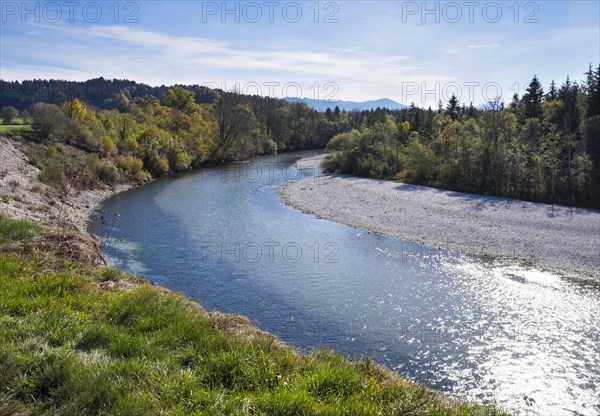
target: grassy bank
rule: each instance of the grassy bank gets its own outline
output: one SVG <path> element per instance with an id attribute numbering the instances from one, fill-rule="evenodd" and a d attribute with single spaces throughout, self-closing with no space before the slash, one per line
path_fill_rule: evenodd
<path id="1" fill-rule="evenodd" d="M 16 124 L 8 125 L 1 125 L 0 123 L 0 134 L 4 133 L 15 132 L 31 132 L 33 131 L 31 125 Z"/>
<path id="2" fill-rule="evenodd" d="M 462 415 L 497 414 L 494 409 L 452 401 L 423 387 L 393 376 L 367 360 L 353 363 L 329 351 L 321 350 L 309 355 L 300 355 L 270 335 L 257 330 L 244 318 L 208 312 L 186 298 L 110 268 L 94 268 L 42 250 L 19 251 L 19 246 L 30 246 L 42 229 L 28 223 L 0 217 L 0 334 L 0 414 L 182 414 L 232 415 L 239 414 L 299 415 L 322 414 L 332 415 L 383 414 Z"/>

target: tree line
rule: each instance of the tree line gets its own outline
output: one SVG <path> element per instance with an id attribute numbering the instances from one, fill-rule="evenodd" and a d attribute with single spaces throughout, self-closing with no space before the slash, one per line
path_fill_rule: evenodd
<path id="1" fill-rule="evenodd" d="M 559 87 L 552 80 L 546 93 L 535 75 L 522 97 L 515 95 L 509 105 L 497 100 L 480 109 L 462 104 L 453 96 L 445 107 L 440 103 L 436 111 L 412 106 L 403 110 L 340 111 L 337 107 L 320 113 L 303 104 L 266 97 L 244 95 L 196 86 L 153 87 L 126 80 L 107 80 L 100 78 L 84 82 L 48 81 L 0 82 L 2 103 L 14 106 L 6 114 L 21 110 L 21 119 L 32 123 L 36 140 L 45 145 L 68 144 L 90 154 L 91 175 L 107 183 L 123 180 L 143 180 L 208 164 L 225 162 L 284 151 L 327 148 L 331 153 L 324 163 L 328 171 L 368 177 L 383 178 L 461 191 L 600 208 L 600 66 L 588 70 L 581 85 L 568 79 Z M 61 177 L 68 177 L 80 167 L 50 167 Z"/>
<path id="2" fill-rule="evenodd" d="M 546 93 L 536 75 L 521 98 L 516 94 L 508 106 L 498 100 L 490 102 L 485 110 L 463 105 L 453 96 L 444 109 L 441 104 L 437 110 L 415 108 L 397 111 L 378 110 L 349 115 L 357 119 L 352 129 L 334 136 L 326 146 L 332 153 L 324 163 L 328 171 L 367 177 L 394 179 L 405 182 L 468 192 L 510 197 L 528 200 L 600 208 L 600 64 L 596 69 L 591 66 L 585 74 L 585 81 L 580 84 L 567 78 L 559 88 L 552 80 Z"/>
<path id="3" fill-rule="evenodd" d="M 154 87 L 133 81 L 116 79 L 106 79 L 101 77 L 81 82 L 60 80 L 26 80 L 21 82 L 0 80 L 0 107 L 13 107 L 20 111 L 29 110 L 35 103 L 42 102 L 56 104 L 72 100 L 76 98 L 95 108 L 109 110 L 126 108 L 127 102 L 143 96 L 151 95 L 163 100 L 169 90 L 167 86 Z M 212 89 L 197 85 L 184 86 L 195 93 L 195 100 L 198 104 L 215 102 L 219 93 Z"/>

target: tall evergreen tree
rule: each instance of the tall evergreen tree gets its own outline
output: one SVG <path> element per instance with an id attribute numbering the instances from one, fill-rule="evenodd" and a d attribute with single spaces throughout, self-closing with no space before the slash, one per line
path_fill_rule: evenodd
<path id="1" fill-rule="evenodd" d="M 447 114 L 453 119 L 451 120 L 457 120 L 458 116 L 459 109 L 460 109 L 457 97 L 453 94 L 449 101 L 448 105 L 447 105 L 446 109 Z"/>
<path id="2" fill-rule="evenodd" d="M 549 91 L 546 96 L 546 100 L 551 101 L 549 100 L 554 100 L 558 98 L 558 94 L 554 80 L 551 81 L 551 82 Z"/>
<path id="3" fill-rule="evenodd" d="M 474 105 L 473 106 L 473 102 L 471 102 L 466 112 L 467 112 L 467 117 L 470 118 L 475 118 L 477 115 L 477 111 Z"/>
<path id="4" fill-rule="evenodd" d="M 593 69 L 591 63 L 589 69 L 585 74 L 586 76 L 587 106 L 587 111 L 586 115 L 588 118 L 600 115 L 600 63 L 597 69 Z"/>
<path id="5" fill-rule="evenodd" d="M 333 121 L 334 119 L 332 109 L 328 107 L 325 112 L 325 115 L 328 121 Z"/>
<path id="6" fill-rule="evenodd" d="M 334 118 L 335 120 L 339 119 L 341 112 L 339 106 L 336 105 L 335 109 L 334 110 Z"/>
<path id="7" fill-rule="evenodd" d="M 563 101 L 564 105 L 561 114 L 561 123 L 560 127 L 564 133 L 569 134 L 578 130 L 580 122 L 580 117 L 578 105 L 578 98 L 580 94 L 579 86 L 576 82 L 572 83 L 568 77 L 558 93 L 559 99 Z"/>
<path id="8" fill-rule="evenodd" d="M 542 86 L 536 75 L 534 76 L 528 87 L 526 91 L 522 98 L 522 103 L 524 107 L 524 112 L 525 118 L 541 118 L 542 113 L 541 109 L 541 105 L 543 100 L 544 95 Z"/>
<path id="9" fill-rule="evenodd" d="M 515 93 L 512 98 L 512 100 L 509 106 L 510 109 L 521 122 L 523 121 L 523 112 L 522 110 L 523 106 L 521 101 L 517 93 Z"/>

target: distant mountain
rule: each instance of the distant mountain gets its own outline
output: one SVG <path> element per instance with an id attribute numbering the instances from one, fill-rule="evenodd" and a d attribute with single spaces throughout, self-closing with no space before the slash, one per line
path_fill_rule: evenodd
<path id="1" fill-rule="evenodd" d="M 488 102 L 476 106 L 476 109 L 481 111 L 492 110 L 494 107 L 494 102 L 490 101 L 486 101 Z"/>
<path id="2" fill-rule="evenodd" d="M 334 100 L 329 101 L 321 100 L 317 100 L 306 98 L 293 98 L 287 97 L 283 99 L 290 102 L 301 102 L 305 103 L 310 107 L 320 112 L 324 112 L 328 108 L 334 109 L 337 105 L 342 110 L 348 111 L 359 110 L 357 111 L 370 110 L 378 108 L 385 108 L 393 110 L 400 109 L 404 109 L 408 108 L 407 106 L 386 98 L 361 102 Z"/>

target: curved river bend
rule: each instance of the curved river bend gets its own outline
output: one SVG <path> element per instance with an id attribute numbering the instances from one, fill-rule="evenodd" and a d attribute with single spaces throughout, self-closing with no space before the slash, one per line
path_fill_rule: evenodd
<path id="1" fill-rule="evenodd" d="M 288 154 L 207 169 L 156 181 L 113 197 L 104 203 L 104 224 L 96 217 L 91 230 L 102 236 L 112 264 L 199 301 L 205 308 L 245 315 L 265 329 L 305 351 L 321 345 L 353 357 L 367 355 L 401 374 L 457 396 L 486 401 L 494 400 L 509 410 L 524 412 L 524 394 L 535 398 L 539 415 L 600 415 L 600 287 L 571 282 L 558 276 L 508 262 L 461 255 L 377 235 L 310 216 L 282 204 L 278 194 L 279 186 L 310 172 L 298 172 L 292 165 L 303 154 Z M 120 221 L 113 221 L 114 213 L 120 214 Z"/>

